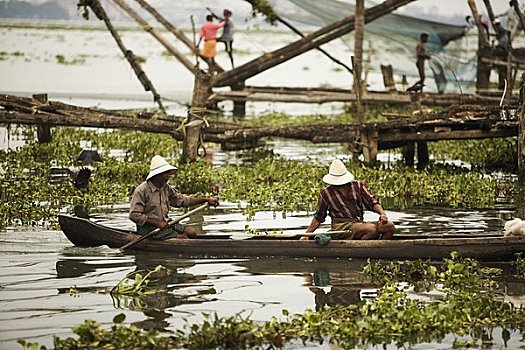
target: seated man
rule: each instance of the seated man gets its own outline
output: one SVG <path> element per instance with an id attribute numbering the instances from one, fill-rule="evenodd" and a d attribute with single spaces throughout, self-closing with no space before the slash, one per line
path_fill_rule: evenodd
<path id="1" fill-rule="evenodd" d="M 196 232 L 193 228 L 179 223 L 168 225 L 168 214 L 170 206 L 179 207 L 188 207 L 205 203 L 215 206 L 219 205 L 218 198 L 213 198 L 195 197 L 182 195 L 178 190 L 168 185 L 168 181 L 177 170 L 177 168 L 168 164 L 168 162 L 162 157 L 157 155 L 152 158 L 151 162 L 150 171 L 145 181 L 135 188 L 132 196 L 129 213 L 129 219 L 136 223 L 138 233 L 144 235 L 158 228 L 162 231 L 154 234 L 149 238 L 161 240 L 174 237 L 181 238 L 196 238 Z"/>
<path id="2" fill-rule="evenodd" d="M 306 232 L 310 233 L 315 231 L 325 219 L 328 214 L 331 218 L 331 231 L 349 231 L 344 233 L 335 234 L 331 235 L 333 239 L 365 240 L 382 239 L 392 239 L 395 229 L 393 222 L 389 221 L 387 216 L 378 200 L 374 196 L 368 189 L 366 185 L 360 181 L 354 180 L 354 176 L 348 171 L 342 161 L 336 159 L 331 164 L 328 174 L 323 177 L 323 181 L 330 185 L 321 190 L 318 202 L 318 206 L 313 218 Z M 364 222 L 364 209 L 372 210 L 380 215 L 378 222 Z M 306 235 L 300 239 L 309 239 Z"/>

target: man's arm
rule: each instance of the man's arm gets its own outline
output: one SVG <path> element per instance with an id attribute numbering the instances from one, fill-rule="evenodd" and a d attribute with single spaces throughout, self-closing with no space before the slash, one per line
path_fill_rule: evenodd
<path id="1" fill-rule="evenodd" d="M 320 225 L 321 224 L 319 220 L 315 217 L 313 217 L 311 222 L 309 226 L 306 231 L 306 233 L 311 233 L 315 231 Z"/>
<path id="2" fill-rule="evenodd" d="M 219 205 L 219 202 L 217 198 L 213 197 L 188 197 L 188 206 L 192 206 L 200 204 L 208 203 L 213 206 L 215 206 L 215 207 Z"/>
<path id="3" fill-rule="evenodd" d="M 372 210 L 380 215 L 379 221 L 384 224 L 388 222 L 388 218 L 382 207 L 379 203 L 375 203 Z"/>

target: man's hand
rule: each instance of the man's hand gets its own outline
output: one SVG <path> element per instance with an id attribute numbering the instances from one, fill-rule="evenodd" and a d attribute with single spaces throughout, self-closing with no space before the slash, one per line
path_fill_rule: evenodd
<path id="1" fill-rule="evenodd" d="M 161 230 L 165 230 L 165 229 L 169 228 L 169 226 L 168 221 L 159 219 L 159 220 L 156 221 L 154 225 Z"/>
<path id="2" fill-rule="evenodd" d="M 386 214 L 382 214 L 381 216 L 380 214 L 379 222 L 382 224 L 386 224 L 388 222 L 388 218 Z"/>
<path id="3" fill-rule="evenodd" d="M 207 203 L 208 203 L 213 206 L 215 207 L 219 205 L 219 201 L 218 199 L 214 197 L 209 197 L 211 198 L 207 198 Z"/>

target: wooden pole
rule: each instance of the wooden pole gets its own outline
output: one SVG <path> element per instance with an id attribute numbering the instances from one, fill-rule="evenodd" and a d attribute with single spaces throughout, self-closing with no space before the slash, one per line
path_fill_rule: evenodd
<path id="1" fill-rule="evenodd" d="M 525 19 L 519 7 L 518 1 L 516 0 L 511 0 L 509 4 L 513 7 L 518 17 L 522 28 L 525 34 Z"/>
<path id="2" fill-rule="evenodd" d="M 381 70 L 385 87 L 387 91 L 392 93 L 397 91 L 396 90 L 395 81 L 393 75 L 393 70 L 392 65 L 380 65 Z"/>
<path id="3" fill-rule="evenodd" d="M 517 112 L 519 122 L 518 145 L 518 180 L 521 185 L 525 185 L 525 73 L 522 73 L 520 81 L 519 94 L 519 104 Z"/>
<path id="4" fill-rule="evenodd" d="M 51 126 L 47 123 L 44 122 L 42 123 L 37 124 L 37 139 L 39 143 L 49 143 L 52 139 Z M 48 101 L 48 95 L 44 93 L 45 94 L 33 94 L 32 97 L 37 101 L 43 104 L 47 103 Z"/>
<path id="5" fill-rule="evenodd" d="M 360 124 L 364 124 L 362 96 L 362 82 L 361 80 L 362 72 L 364 29 L 364 0 L 356 0 L 355 20 L 354 55 L 352 59 L 354 71 L 354 87 L 356 95 L 356 112 L 357 122 Z"/>
<path id="6" fill-rule="evenodd" d="M 186 163 L 194 161 L 198 158 L 198 150 L 201 139 L 201 130 L 204 124 L 204 119 L 208 97 L 210 96 L 211 86 L 211 75 L 197 68 L 194 75 L 195 79 L 191 107 L 184 125 L 183 126 L 184 135 L 183 146 L 183 150 L 181 158 L 181 163 Z"/>
<path id="7" fill-rule="evenodd" d="M 154 100 L 162 111 L 165 112 L 165 109 L 162 103 L 160 95 L 157 92 L 152 83 L 142 69 L 141 65 L 132 51 L 127 49 L 124 44 L 103 8 L 98 0 L 83 0 L 85 5 L 89 6 L 98 18 L 103 21 L 113 37 L 122 52 L 130 64 L 137 77 L 146 91 L 151 91 L 154 97 Z"/>
<path id="8" fill-rule="evenodd" d="M 485 29 L 481 23 L 478 11 L 476 5 L 475 0 L 468 0 L 468 4 L 470 8 L 475 22 L 477 27 L 478 33 L 478 50 L 477 71 L 476 86 L 477 90 L 483 90 L 489 88 L 489 82 L 491 67 L 483 62 L 483 57 L 491 57 L 491 51 L 489 45 L 489 40 L 486 33 Z"/>
<path id="9" fill-rule="evenodd" d="M 170 32 L 189 48 L 193 53 L 197 55 L 201 58 L 208 63 L 204 56 L 202 56 L 198 47 L 180 30 L 174 26 L 154 8 L 150 5 L 144 0 L 134 0 L 142 7 L 147 11 L 160 23 Z M 214 69 L 218 72 L 222 72 L 225 70 L 216 63 L 215 62 Z"/>
<path id="10" fill-rule="evenodd" d="M 372 166 L 376 164 L 377 160 L 378 145 L 379 135 L 377 129 L 372 127 L 373 128 L 367 127 L 369 128 L 361 128 L 360 134 L 361 142 L 363 149 L 363 163 L 367 166 Z"/>
<path id="11" fill-rule="evenodd" d="M 246 113 L 246 100 L 242 101 L 234 100 L 233 103 L 233 110 L 232 112 L 234 116 L 239 117 L 245 117 Z M 245 86 L 245 82 L 243 81 L 238 82 L 238 83 L 231 86 L 231 90 L 234 91 L 240 91 L 244 90 Z"/>
<path id="12" fill-rule="evenodd" d="M 487 13 L 491 22 L 491 23 L 494 28 L 495 15 L 491 5 L 490 0 L 483 0 L 484 3 L 487 11 Z"/>

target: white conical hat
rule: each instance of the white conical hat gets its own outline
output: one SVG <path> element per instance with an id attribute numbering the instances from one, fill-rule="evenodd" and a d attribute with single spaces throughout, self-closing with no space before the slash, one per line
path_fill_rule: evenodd
<path id="1" fill-rule="evenodd" d="M 328 184 L 333 185 L 341 185 L 346 184 L 353 181 L 354 177 L 346 168 L 342 161 L 336 158 L 331 164 L 329 169 L 329 173 L 323 177 L 323 181 Z"/>
<path id="2" fill-rule="evenodd" d="M 146 179 L 147 180 L 148 180 L 156 175 L 160 174 L 167 171 L 174 170 L 178 170 L 175 166 L 171 166 L 163 157 L 159 155 L 155 155 L 151 160 L 150 171 Z"/>

